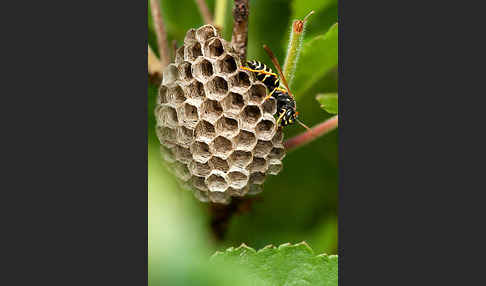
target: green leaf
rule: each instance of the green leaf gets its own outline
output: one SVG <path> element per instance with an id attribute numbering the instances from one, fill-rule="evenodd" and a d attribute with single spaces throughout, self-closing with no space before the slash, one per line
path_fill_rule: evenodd
<path id="1" fill-rule="evenodd" d="M 319 94 L 316 96 L 316 100 L 321 104 L 321 108 L 331 114 L 337 114 L 338 112 L 338 97 L 337 93 L 326 93 L 324 94 Z"/>
<path id="2" fill-rule="evenodd" d="M 266 43 L 272 50 L 277 58 L 282 63 L 285 56 L 286 40 L 285 45 L 281 46 L 290 31 L 289 29 L 288 20 L 290 16 L 290 11 L 287 6 L 288 5 L 280 2 L 284 1 L 271 0 L 267 1 L 250 1 L 250 9 L 248 33 L 248 60 L 252 59 L 259 60 L 267 64 L 267 66 L 272 65 L 268 56 L 262 47 Z M 269 17 L 269 10 L 274 15 L 279 15 L 276 17 Z M 230 33 L 231 32 L 231 26 L 227 26 Z M 229 39 L 231 38 L 231 34 L 230 34 Z M 227 5 L 232 6 L 233 4 Z"/>
<path id="3" fill-rule="evenodd" d="M 338 62 L 338 25 L 336 22 L 329 30 L 326 34 L 317 36 L 303 45 L 295 77 L 292 88 L 296 97 L 302 96 L 308 89 L 331 70 L 337 66 Z"/>
<path id="4" fill-rule="evenodd" d="M 253 285 L 302 285 L 303 281 L 307 285 L 338 285 L 338 257 L 335 255 L 315 255 L 310 247 L 304 242 L 298 244 L 292 245 L 288 243 L 280 245 L 279 248 L 269 245 L 258 251 L 243 244 L 237 248 L 230 248 L 223 252 L 216 252 L 210 260 L 214 263 L 221 263 L 220 265 L 236 264 L 235 267 L 248 269 L 252 276 Z"/>

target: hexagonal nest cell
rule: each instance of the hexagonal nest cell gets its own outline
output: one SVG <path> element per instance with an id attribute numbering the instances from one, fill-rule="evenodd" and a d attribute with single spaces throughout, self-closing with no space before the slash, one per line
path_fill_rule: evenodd
<path id="1" fill-rule="evenodd" d="M 177 144 L 173 150 L 174 155 L 175 153 L 175 158 L 180 162 L 186 164 L 190 164 L 192 161 L 192 155 L 189 148 L 185 148 Z"/>
<path id="2" fill-rule="evenodd" d="M 159 93 L 157 99 L 157 105 L 160 105 L 168 103 L 168 88 L 164 86 L 161 86 L 160 90 L 159 88 Z"/>
<path id="3" fill-rule="evenodd" d="M 210 79 L 206 85 L 206 89 L 207 97 L 211 99 L 221 101 L 226 95 L 228 91 L 228 85 L 225 79 L 219 76 L 215 76 L 214 78 Z"/>
<path id="4" fill-rule="evenodd" d="M 187 128 L 184 126 L 180 126 L 182 127 L 177 128 L 177 132 L 176 134 L 177 138 L 177 142 L 178 142 L 180 146 L 182 146 L 188 149 L 194 140 L 194 138 L 193 134 L 194 130 L 192 129 Z"/>
<path id="5" fill-rule="evenodd" d="M 272 175 L 276 175 L 282 170 L 283 166 L 281 161 L 277 159 L 270 159 L 269 161 L 267 173 Z"/>
<path id="6" fill-rule="evenodd" d="M 196 176 L 192 176 L 191 181 L 192 185 L 197 189 L 204 192 L 208 191 L 208 189 L 205 183 L 205 177 Z"/>
<path id="7" fill-rule="evenodd" d="M 228 164 L 227 160 L 214 156 L 208 162 L 210 166 L 213 170 L 218 170 L 224 172 L 228 172 L 229 168 L 229 164 Z"/>
<path id="8" fill-rule="evenodd" d="M 238 189 L 244 188 L 247 184 L 249 179 L 248 172 L 245 172 L 245 170 L 234 170 L 228 173 L 228 177 L 230 184 L 231 187 Z"/>
<path id="9" fill-rule="evenodd" d="M 222 175 L 217 173 L 214 173 L 209 176 L 208 176 L 206 180 L 206 184 L 211 192 L 223 192 L 228 188 L 228 184 L 226 180 Z"/>
<path id="10" fill-rule="evenodd" d="M 196 125 L 195 132 L 196 139 L 207 142 L 209 142 L 216 137 L 216 133 L 214 125 L 207 121 L 203 120 L 202 120 Z"/>
<path id="11" fill-rule="evenodd" d="M 256 129 L 256 135 L 258 139 L 265 140 L 271 140 L 276 130 L 275 129 L 275 125 L 273 121 L 267 119 L 263 119 L 257 124 Z"/>
<path id="12" fill-rule="evenodd" d="M 205 46 L 205 50 L 204 48 L 205 54 L 206 56 L 212 58 L 217 58 L 222 55 L 225 51 L 222 41 L 218 38 L 211 38 L 213 39 L 209 40 Z"/>
<path id="13" fill-rule="evenodd" d="M 190 172 L 195 176 L 205 177 L 206 176 L 210 174 L 211 170 L 211 169 L 208 163 L 202 163 L 194 161 L 190 163 L 189 168 Z"/>
<path id="14" fill-rule="evenodd" d="M 232 153 L 228 159 L 228 161 L 231 167 L 242 168 L 244 168 L 251 162 L 252 158 L 252 152 L 248 151 L 237 150 Z"/>
<path id="15" fill-rule="evenodd" d="M 197 107 L 192 105 L 189 103 L 185 103 L 184 106 L 184 121 L 187 122 L 197 122 L 199 118 L 198 116 L 198 112 Z"/>
<path id="16" fill-rule="evenodd" d="M 236 119 L 222 116 L 216 123 L 216 129 L 218 133 L 219 134 L 228 138 L 234 137 L 238 132 L 238 122 Z"/>
<path id="17" fill-rule="evenodd" d="M 238 135 L 233 138 L 234 142 L 236 146 L 237 150 L 252 151 L 255 146 L 257 141 L 253 131 L 252 132 L 245 130 L 241 130 Z"/>
<path id="18" fill-rule="evenodd" d="M 244 108 L 244 109 L 240 115 L 241 120 L 244 125 L 245 123 L 245 127 L 250 126 L 254 126 L 262 116 L 262 114 L 258 106 L 254 105 L 249 105 Z"/>
<path id="19" fill-rule="evenodd" d="M 161 145 L 160 152 L 170 171 L 177 177 L 183 189 L 190 189 L 199 201 L 226 204 L 233 197 L 257 194 L 263 190 L 262 186 L 267 175 L 276 175 L 281 171 L 283 158 L 285 154 L 282 129 L 275 126 L 276 103 L 274 97 L 263 101 L 268 91 L 250 72 L 241 69 L 241 61 L 230 44 L 221 37 L 212 25 L 205 26 L 187 31 L 183 46 L 177 49 L 174 63 L 169 64 L 165 70 L 162 83 L 157 96 L 155 112 L 156 120 L 156 134 Z"/>
<path id="20" fill-rule="evenodd" d="M 239 72 L 229 78 L 229 81 L 231 86 L 233 90 L 237 90 L 242 91 L 246 89 L 251 86 L 251 83 L 250 78 L 247 72 L 245 71 L 239 71 Z"/>
<path id="21" fill-rule="evenodd" d="M 181 78 L 181 80 L 186 81 L 188 81 L 192 79 L 193 78 L 192 71 L 192 67 L 191 63 L 187 62 L 182 63 L 184 64 L 179 65 L 179 74 Z"/>
<path id="22" fill-rule="evenodd" d="M 209 145 L 204 142 L 196 141 L 191 145 L 190 149 L 192 153 L 193 159 L 194 160 L 201 163 L 204 163 L 208 161 L 212 155 L 209 149 Z"/>
<path id="23" fill-rule="evenodd" d="M 170 98 L 171 103 L 176 106 L 182 104 L 186 99 L 183 89 L 179 86 L 177 85 L 174 87 L 172 87 L 168 89 L 168 94 Z"/>
<path id="24" fill-rule="evenodd" d="M 273 116 L 277 111 L 277 107 L 276 100 L 272 97 L 267 99 L 266 99 L 262 105 L 263 111 L 265 113 Z"/>
<path id="25" fill-rule="evenodd" d="M 192 80 L 194 81 L 190 81 L 188 85 L 185 88 L 185 94 L 186 94 L 188 98 L 202 100 L 204 100 L 206 96 L 205 95 L 204 87 L 202 83 L 196 80 Z"/>
<path id="26" fill-rule="evenodd" d="M 266 97 L 267 91 L 266 87 L 262 84 L 255 84 L 249 89 L 248 94 L 249 102 L 253 104 L 261 104 L 264 98 Z"/>
<path id="27" fill-rule="evenodd" d="M 201 44 L 197 42 L 195 42 L 195 43 L 191 45 L 185 46 L 184 51 L 184 60 L 190 62 L 192 62 L 199 58 L 201 56 L 202 56 Z"/>
<path id="28" fill-rule="evenodd" d="M 196 38 L 196 30 L 194 29 L 189 29 L 186 33 L 186 35 L 184 39 L 184 46 L 182 47 L 192 45 L 193 43 L 197 41 Z"/>
<path id="29" fill-rule="evenodd" d="M 168 127 L 175 128 L 178 126 L 178 117 L 177 110 L 172 107 L 168 106 L 162 106 L 161 108 L 157 110 L 156 114 L 157 118 L 157 124 L 160 126 L 164 126 Z"/>
<path id="30" fill-rule="evenodd" d="M 285 155 L 285 150 L 283 146 L 277 146 L 273 148 L 272 149 L 269 155 L 268 154 L 268 158 L 273 159 L 275 159 L 282 160 Z"/>
<path id="31" fill-rule="evenodd" d="M 212 153 L 213 154 L 217 156 L 222 158 L 226 158 L 229 156 L 233 149 L 232 142 L 226 138 L 222 136 L 218 136 L 218 137 L 214 139 L 210 146 Z"/>
<path id="32" fill-rule="evenodd" d="M 228 192 L 229 195 L 235 197 L 242 197 L 246 195 L 248 193 L 249 189 L 248 185 L 247 185 L 244 187 L 239 189 L 237 188 L 230 187 L 227 192 Z"/>
<path id="33" fill-rule="evenodd" d="M 260 172 L 264 173 L 267 169 L 267 160 L 263 158 L 257 157 L 253 157 L 253 158 L 252 162 L 248 165 L 247 169 L 252 173 L 256 172 Z"/>
<path id="34" fill-rule="evenodd" d="M 242 109 L 245 105 L 245 103 L 242 95 L 237 93 L 231 92 L 223 99 L 222 106 L 223 104 L 223 109 L 224 111 L 229 113 L 236 114 L 240 113 Z"/>
<path id="35" fill-rule="evenodd" d="M 254 149 L 254 155 L 262 158 L 268 155 L 271 151 L 273 147 L 273 146 L 272 142 L 268 141 L 258 140 L 257 144 Z"/>
<path id="36" fill-rule="evenodd" d="M 214 26 L 210 25 L 205 25 L 196 30 L 195 36 L 197 41 L 200 43 L 204 43 L 208 40 L 214 37 L 219 37 L 219 35 L 218 31 Z"/>
<path id="37" fill-rule="evenodd" d="M 195 62 L 192 66 L 192 72 L 193 76 L 202 81 L 207 81 L 213 74 L 213 68 L 211 62 L 207 60 L 202 58 L 202 59 Z"/>
<path id="38" fill-rule="evenodd" d="M 220 73 L 229 74 L 234 72 L 237 70 L 237 66 L 236 61 L 232 56 L 228 55 L 227 55 L 222 59 L 217 61 L 216 64 L 216 69 L 218 73 Z"/>
<path id="39" fill-rule="evenodd" d="M 179 74 L 177 66 L 174 64 L 169 64 L 165 69 L 163 73 L 162 84 L 167 85 L 179 79 Z"/>
<path id="40" fill-rule="evenodd" d="M 249 178 L 250 183 L 255 184 L 263 184 L 266 176 L 265 173 L 259 172 L 255 172 L 250 175 L 250 180 Z"/>
<path id="41" fill-rule="evenodd" d="M 172 145 L 177 143 L 176 138 L 176 130 L 168 127 L 158 126 L 156 130 L 156 133 L 161 143 L 165 143 L 166 147 L 172 147 L 174 146 Z M 171 146 L 167 146 L 168 144 L 169 142 Z"/>
<path id="42" fill-rule="evenodd" d="M 203 104 L 201 108 L 201 117 L 206 120 L 210 122 L 215 122 L 222 114 L 223 110 L 220 103 L 218 101 L 212 100 L 206 100 Z"/>

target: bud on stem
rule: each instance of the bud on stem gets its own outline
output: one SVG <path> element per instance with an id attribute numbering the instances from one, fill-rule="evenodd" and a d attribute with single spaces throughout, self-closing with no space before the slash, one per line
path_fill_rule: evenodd
<path id="1" fill-rule="evenodd" d="M 295 20 L 293 23 L 288 46 L 287 54 L 283 68 L 283 73 L 290 86 L 293 79 L 298 59 L 301 50 L 304 34 L 304 28 L 307 21 L 308 17 L 314 13 L 312 10 L 303 20 Z"/>

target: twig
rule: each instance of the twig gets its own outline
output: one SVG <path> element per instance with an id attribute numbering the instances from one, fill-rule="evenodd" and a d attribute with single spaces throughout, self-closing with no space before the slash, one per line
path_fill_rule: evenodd
<path id="1" fill-rule="evenodd" d="M 172 49 L 171 62 L 174 62 L 175 60 L 176 55 L 177 51 L 177 40 L 174 39 L 172 42 Z"/>
<path id="2" fill-rule="evenodd" d="M 303 133 L 284 142 L 285 147 L 288 152 L 296 148 L 304 145 L 333 130 L 338 127 L 338 114 L 319 124 L 307 131 Z"/>
<path id="3" fill-rule="evenodd" d="M 247 45 L 248 35 L 248 27 L 249 5 L 249 0 L 234 0 L 233 14 L 234 22 L 233 27 L 232 38 L 231 43 L 235 50 L 239 54 L 242 64 L 246 62 Z"/>
<path id="4" fill-rule="evenodd" d="M 212 24 L 213 18 L 205 1 L 206 0 L 196 0 L 196 2 L 200 11 L 200 12 L 203 17 L 205 23 L 208 24 Z"/>
<path id="5" fill-rule="evenodd" d="M 226 12 L 227 2 L 229 0 L 216 0 L 215 9 L 215 15 L 214 24 L 218 29 L 223 30 L 224 28 Z"/>
<path id="6" fill-rule="evenodd" d="M 212 233 L 214 237 L 217 241 L 221 241 L 224 239 L 228 229 L 231 218 L 236 214 L 241 214 L 249 212 L 254 201 L 260 200 L 260 197 L 245 197 L 241 198 L 232 198 L 230 205 L 210 204 L 209 207 L 211 218 L 210 224 Z"/>
<path id="7" fill-rule="evenodd" d="M 304 36 L 304 30 L 308 17 L 315 13 L 312 11 L 302 20 L 295 20 L 293 23 L 288 45 L 287 53 L 283 68 L 283 74 L 287 79 L 289 84 L 291 85 L 293 80 L 295 71 L 300 53 Z"/>
<path id="8" fill-rule="evenodd" d="M 151 0 L 151 11 L 153 20 L 158 43 L 160 57 L 161 65 L 161 72 L 169 63 L 169 49 L 167 39 L 167 35 L 162 17 L 159 2 L 161 0 Z"/>
<path id="9" fill-rule="evenodd" d="M 158 86 L 161 83 L 162 79 L 161 64 L 159 60 L 150 47 L 149 45 L 148 48 L 148 70 L 149 80 L 153 83 Z"/>

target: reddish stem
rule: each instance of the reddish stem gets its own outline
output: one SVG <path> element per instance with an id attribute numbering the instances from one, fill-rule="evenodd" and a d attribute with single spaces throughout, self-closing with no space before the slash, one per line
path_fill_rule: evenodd
<path id="1" fill-rule="evenodd" d="M 287 152 L 310 142 L 331 131 L 338 127 L 338 115 L 337 115 L 315 126 L 309 130 L 288 140 L 284 142 L 285 147 L 287 150 Z"/>

